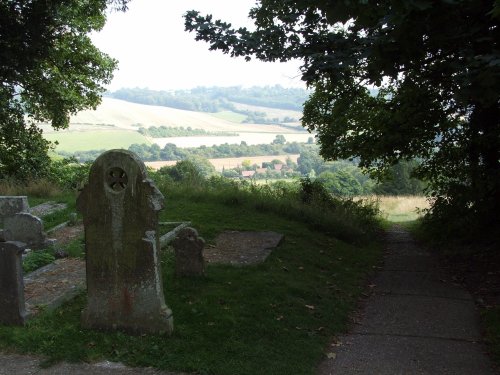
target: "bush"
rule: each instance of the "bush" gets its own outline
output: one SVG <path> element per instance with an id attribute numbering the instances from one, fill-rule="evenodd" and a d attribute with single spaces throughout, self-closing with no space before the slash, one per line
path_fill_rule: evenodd
<path id="1" fill-rule="evenodd" d="M 43 250 L 41 251 L 35 251 L 30 253 L 24 257 L 23 262 L 23 271 L 25 274 L 33 271 L 37 269 L 53 262 L 55 258 L 51 251 L 47 250 Z"/>
<path id="2" fill-rule="evenodd" d="M 172 181 L 163 185 L 161 189 L 169 199 L 179 196 L 187 197 L 194 201 L 216 201 L 222 204 L 244 206 L 258 210 L 272 213 L 298 221 L 319 230 L 331 233 L 338 238 L 350 242 L 356 242 L 366 240 L 378 227 L 377 218 L 378 210 L 374 205 L 361 201 L 355 202 L 351 200 L 334 198 L 319 181 L 312 181 L 306 178 L 299 182 L 289 182 L 281 181 L 264 185 L 256 185 L 245 180 L 239 181 L 218 176 L 214 176 L 198 184 L 188 184 Z"/>
<path id="3" fill-rule="evenodd" d="M 55 161 L 51 162 L 49 178 L 52 181 L 64 190 L 78 190 L 82 188 L 87 181 L 92 163 L 88 162 L 81 164 L 73 157 Z"/>

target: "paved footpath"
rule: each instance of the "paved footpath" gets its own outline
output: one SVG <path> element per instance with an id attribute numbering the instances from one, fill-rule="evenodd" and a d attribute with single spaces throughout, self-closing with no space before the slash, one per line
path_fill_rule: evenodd
<path id="1" fill-rule="evenodd" d="M 416 245 L 407 231 L 395 225 L 387 234 L 387 243 L 385 265 L 373 282 L 373 294 L 366 300 L 359 322 L 348 335 L 339 338 L 339 346 L 332 346 L 330 351 L 335 354 L 321 364 L 318 371 L 319 375 L 339 374 L 406 374 L 451 374 L 492 375 L 497 373 L 493 368 L 490 360 L 485 353 L 478 327 L 478 313 L 471 295 L 461 287 L 453 284 L 438 267 L 438 261 L 436 257 Z"/>

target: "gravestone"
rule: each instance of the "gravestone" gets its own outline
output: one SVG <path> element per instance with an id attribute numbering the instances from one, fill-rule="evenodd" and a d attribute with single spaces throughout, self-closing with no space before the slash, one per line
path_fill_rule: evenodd
<path id="1" fill-rule="evenodd" d="M 13 216 L 17 213 L 23 212 L 27 212 L 29 208 L 28 199 L 27 201 L 27 196 L 0 196 L 0 227 L 4 226 L 4 220 L 9 217 Z"/>
<path id="2" fill-rule="evenodd" d="M 203 238 L 199 237 L 197 232 L 194 228 L 186 227 L 181 230 L 173 242 L 173 245 L 175 253 L 175 272 L 177 276 L 200 276 L 204 274 L 204 265 L 203 250 L 205 242 Z"/>
<path id="3" fill-rule="evenodd" d="M 145 165 L 134 153 L 123 150 L 111 150 L 99 156 L 91 167 L 88 184 L 84 188 L 77 200 L 77 208 L 82 213 L 85 230 L 86 274 L 88 296 L 87 306 L 82 315 L 82 323 L 84 327 L 108 330 L 120 329 L 134 333 L 171 333 L 173 329 L 172 311 L 165 304 L 162 285 L 159 255 L 158 213 L 163 207 L 164 197 L 151 180 L 147 178 Z"/>
<path id="4" fill-rule="evenodd" d="M 24 294 L 23 272 L 22 267 L 22 254 L 25 248 L 25 243 L 10 241 L 12 242 L 0 242 L 0 324 L 13 325 L 24 325 L 26 317 Z"/>
<path id="5" fill-rule="evenodd" d="M 6 241 L 18 241 L 26 243 L 27 247 L 35 249 L 46 247 L 52 244 L 53 241 L 48 240 L 43 230 L 43 224 L 41 219 L 29 213 L 18 213 L 13 216 L 5 218 L 4 227 L 4 237 Z"/>

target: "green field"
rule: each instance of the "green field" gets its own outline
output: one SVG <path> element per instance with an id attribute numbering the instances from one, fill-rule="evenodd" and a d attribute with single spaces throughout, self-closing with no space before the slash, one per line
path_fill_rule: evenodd
<path id="1" fill-rule="evenodd" d="M 56 148 L 56 151 L 65 151 L 69 152 L 82 151 L 101 149 L 107 149 L 122 148 L 127 149 L 132 144 L 137 143 L 141 144 L 143 143 L 152 144 L 147 138 L 135 131 L 119 130 L 98 130 L 100 131 L 71 132 L 51 133 L 43 135 L 46 139 L 53 142 L 58 141 L 59 143 Z"/>
<path id="2" fill-rule="evenodd" d="M 211 115 L 217 118 L 228 121 L 238 123 L 242 123 L 247 117 L 245 115 L 230 111 L 219 111 L 221 112 L 212 113 Z"/>

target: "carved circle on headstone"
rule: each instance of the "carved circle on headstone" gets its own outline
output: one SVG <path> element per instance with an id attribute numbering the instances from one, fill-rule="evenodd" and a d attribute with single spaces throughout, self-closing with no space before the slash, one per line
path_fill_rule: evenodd
<path id="1" fill-rule="evenodd" d="M 126 173 L 122 168 L 118 167 L 113 167 L 108 169 L 106 173 L 106 185 L 114 192 L 119 192 L 125 189 L 127 185 L 128 181 L 128 177 Z"/>

